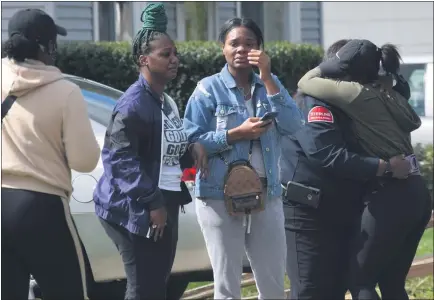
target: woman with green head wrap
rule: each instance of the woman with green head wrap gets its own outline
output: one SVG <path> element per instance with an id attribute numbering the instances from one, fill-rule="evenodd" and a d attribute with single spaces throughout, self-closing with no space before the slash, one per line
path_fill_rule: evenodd
<path id="1" fill-rule="evenodd" d="M 139 77 L 122 96 L 115 107 L 107 131 L 102 156 L 104 172 L 94 192 L 95 210 L 106 232 L 118 249 L 123 259 L 127 281 L 126 300 L 163 299 L 175 297 L 166 293 L 168 280 L 175 256 L 178 237 L 178 220 L 180 207 L 192 201 L 186 184 L 181 182 L 182 168 L 191 167 L 193 163 L 206 174 L 207 156 L 201 145 L 197 143 L 188 144 L 178 109 L 174 100 L 164 92 L 166 84 L 176 77 L 179 61 L 174 43 L 166 32 L 167 20 L 163 4 L 148 4 L 142 14 L 143 27 L 137 34 L 133 42 L 133 55 L 140 71 Z"/>
<path id="2" fill-rule="evenodd" d="M 159 4 L 151 3 L 142 11 L 141 18 L 143 25 L 134 38 L 132 49 L 134 59 L 141 72 L 150 85 L 157 85 L 158 87 L 153 87 L 157 93 L 161 94 L 165 86 L 168 82 L 176 77 L 179 61 L 177 57 L 177 51 L 174 43 L 166 31 L 167 27 L 167 18 L 163 4 Z"/>

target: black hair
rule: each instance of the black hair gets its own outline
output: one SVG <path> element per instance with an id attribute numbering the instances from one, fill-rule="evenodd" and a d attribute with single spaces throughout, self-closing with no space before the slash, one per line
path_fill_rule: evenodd
<path id="1" fill-rule="evenodd" d="M 402 60 L 401 56 L 398 51 L 396 46 L 392 44 L 386 43 L 388 44 L 385 44 L 380 48 L 381 52 L 381 63 L 384 70 L 388 73 L 395 74 L 399 71 L 400 65 L 400 63 Z"/>
<path id="2" fill-rule="evenodd" d="M 323 60 L 324 61 L 331 59 L 336 56 L 336 53 L 352 39 L 341 39 L 335 42 L 327 49 L 325 54 Z"/>
<path id="3" fill-rule="evenodd" d="M 14 60 L 18 62 L 22 62 L 26 59 L 38 59 L 38 55 L 40 50 L 39 45 L 36 41 L 28 40 L 24 35 L 20 34 L 14 34 L 3 44 L 4 50 L 3 50 L 7 57 Z"/>
<path id="4" fill-rule="evenodd" d="M 166 31 L 167 27 L 167 18 L 163 4 L 159 4 L 151 3 L 146 6 L 141 15 L 141 20 L 143 24 L 142 28 L 138 32 L 135 37 L 133 41 L 132 48 L 133 57 L 136 64 L 140 66 L 139 59 L 140 55 L 148 55 L 152 50 L 149 43 L 165 35 L 169 37 Z"/>
<path id="5" fill-rule="evenodd" d="M 232 29 L 240 27 L 244 27 L 252 31 L 256 37 L 257 41 L 259 47 L 262 48 L 264 41 L 263 34 L 261 30 L 257 24 L 251 19 L 247 18 L 240 18 L 236 17 L 227 21 L 222 25 L 218 38 L 219 41 L 224 44 L 226 40 L 227 35 Z"/>
<path id="6" fill-rule="evenodd" d="M 354 72 L 354 74 L 351 74 L 352 80 L 359 82 L 363 84 L 373 82 L 378 79 L 379 75 L 380 67 L 380 62 L 384 71 L 389 74 L 395 74 L 399 71 L 401 58 L 396 46 L 392 44 L 384 44 L 381 48 L 377 48 L 377 54 L 374 58 L 373 56 L 370 61 L 366 61 L 363 66 L 364 72 Z"/>

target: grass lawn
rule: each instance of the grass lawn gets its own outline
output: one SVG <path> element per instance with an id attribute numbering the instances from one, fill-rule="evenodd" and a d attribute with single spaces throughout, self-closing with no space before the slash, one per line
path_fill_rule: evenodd
<path id="1" fill-rule="evenodd" d="M 434 299 L 434 286 L 433 275 L 422 278 L 415 278 L 407 280 L 406 287 L 408 293 L 411 298 L 416 299 Z M 419 245 L 416 256 L 422 256 L 430 254 L 433 254 L 434 228 L 431 228 L 426 230 Z"/>
<path id="2" fill-rule="evenodd" d="M 434 299 L 434 287 L 433 276 L 429 276 L 424 278 L 415 278 L 407 280 L 406 287 L 410 297 L 414 299 Z M 434 232 L 432 228 L 426 230 L 419 245 L 416 256 L 423 256 L 428 254 L 432 254 L 434 249 L 433 244 L 433 240 Z M 250 286 L 242 289 L 242 297 L 247 297 L 252 296 L 257 294 L 256 286 Z M 194 288 L 211 283 L 212 282 L 193 282 L 195 283 L 190 283 L 187 289 L 191 289 Z M 285 284 L 285 289 L 289 288 L 290 286 L 288 279 L 286 277 Z"/>

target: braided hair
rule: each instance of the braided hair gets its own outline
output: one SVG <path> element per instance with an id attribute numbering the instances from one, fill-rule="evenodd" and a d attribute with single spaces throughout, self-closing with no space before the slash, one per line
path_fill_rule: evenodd
<path id="1" fill-rule="evenodd" d="M 132 47 L 133 57 L 136 63 L 139 65 L 139 59 L 140 55 L 148 55 L 151 51 L 150 42 L 156 39 L 161 36 L 166 35 L 167 25 L 167 21 L 168 21 L 164 6 L 162 3 L 151 3 L 146 6 L 141 15 L 141 20 L 143 24 L 142 28 L 138 32 L 135 37 L 133 41 Z"/>

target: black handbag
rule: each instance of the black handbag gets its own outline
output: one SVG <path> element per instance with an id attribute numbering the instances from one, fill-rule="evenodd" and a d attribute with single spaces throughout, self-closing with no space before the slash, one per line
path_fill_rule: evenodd
<path id="1" fill-rule="evenodd" d="M 319 206 L 321 196 L 321 192 L 319 189 L 307 186 L 293 181 L 289 181 L 284 189 L 284 201 L 290 201 L 302 204 L 316 208 Z"/>

